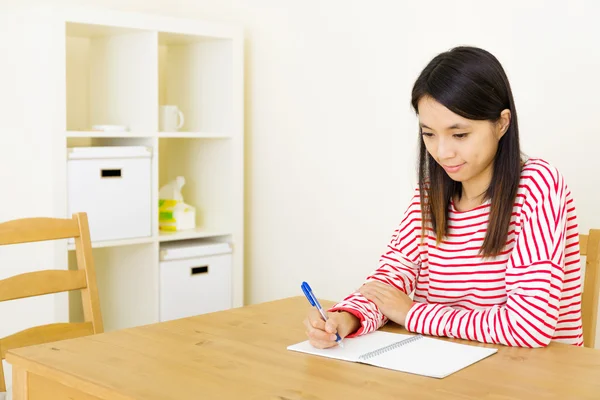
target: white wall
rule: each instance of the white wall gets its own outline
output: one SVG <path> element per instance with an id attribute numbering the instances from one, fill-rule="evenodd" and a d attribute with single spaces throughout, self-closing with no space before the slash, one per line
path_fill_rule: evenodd
<path id="1" fill-rule="evenodd" d="M 246 163 L 247 177 L 247 303 L 252 303 L 301 294 L 300 283 L 307 279 L 319 297 L 338 299 L 354 289 L 372 269 L 406 206 L 415 182 L 416 118 L 409 107 L 410 89 L 419 72 L 434 55 L 458 44 L 480 45 L 494 53 L 506 67 L 515 95 L 524 151 L 531 155 L 546 158 L 563 172 L 574 194 L 579 211 L 581 231 L 600 226 L 600 214 L 595 209 L 600 199 L 599 170 L 600 129 L 595 117 L 600 89 L 600 50 L 598 46 L 600 2 L 588 1 L 505 1 L 500 5 L 494 2 L 437 0 L 425 2 L 322 0 L 289 1 L 277 0 L 230 1 L 198 0 L 54 0 L 55 4 L 85 5 L 240 23 L 246 27 Z M 4 0 L 6 7 L 48 4 L 48 0 Z"/>

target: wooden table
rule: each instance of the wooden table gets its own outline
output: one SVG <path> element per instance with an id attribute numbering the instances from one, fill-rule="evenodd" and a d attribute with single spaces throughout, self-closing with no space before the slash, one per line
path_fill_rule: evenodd
<path id="1" fill-rule="evenodd" d="M 14 400 L 119 399 L 310 399 L 385 399 L 389 398 L 424 399 L 600 399 L 600 351 L 553 343 L 544 349 L 527 349 L 498 346 L 498 353 L 443 379 L 436 379 L 289 351 L 286 346 L 306 339 L 302 321 L 309 306 L 303 296 L 210 314 L 9 351 L 7 359 L 13 366 Z M 383 330 L 403 332 L 398 326 L 388 325 Z"/>

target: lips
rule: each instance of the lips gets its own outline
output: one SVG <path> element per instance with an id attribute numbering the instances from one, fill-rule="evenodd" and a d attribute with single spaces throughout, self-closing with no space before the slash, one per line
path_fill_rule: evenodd
<path id="1" fill-rule="evenodd" d="M 443 168 L 449 173 L 455 173 L 459 171 L 465 163 L 461 163 L 463 164 L 455 165 L 451 166 L 443 165 Z"/>

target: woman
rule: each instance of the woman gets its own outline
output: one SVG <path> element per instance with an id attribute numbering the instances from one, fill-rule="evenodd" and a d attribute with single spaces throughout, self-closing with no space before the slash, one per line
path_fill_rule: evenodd
<path id="1" fill-rule="evenodd" d="M 413 86 L 412 103 L 420 122 L 419 185 L 376 270 L 361 288 L 330 309 L 328 323 L 323 322 L 316 310 L 311 310 L 305 322 L 310 341 L 314 347 L 325 348 L 336 345 L 334 332 L 350 337 L 373 332 L 391 319 L 411 332 L 513 346 L 543 347 L 552 340 L 582 346 L 580 263 L 577 220 L 572 196 L 561 174 L 544 160 L 521 157 L 516 110 L 508 80 L 498 60 L 486 50 L 470 47 L 457 47 L 434 58 L 421 73 Z M 414 291 L 414 301 L 407 295 Z"/>

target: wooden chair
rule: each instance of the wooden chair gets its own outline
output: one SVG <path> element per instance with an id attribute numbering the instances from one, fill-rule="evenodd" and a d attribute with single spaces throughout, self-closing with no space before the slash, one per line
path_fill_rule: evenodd
<path id="1" fill-rule="evenodd" d="M 74 238 L 78 270 L 48 270 L 25 273 L 0 280 L 0 302 L 36 296 L 76 290 L 81 291 L 85 323 L 55 323 L 24 330 L 0 339 L 0 398 L 6 389 L 2 363 L 7 351 L 11 349 L 99 333 L 103 332 L 103 327 L 89 232 L 88 220 L 86 213 L 77 213 L 70 219 L 44 218 L 31 218 L 8 221 L 0 224 L 0 246 L 14 244 Z"/>
<path id="2" fill-rule="evenodd" d="M 594 348 L 597 328 L 597 321 L 600 291 L 600 229 L 591 229 L 587 235 L 580 235 L 580 252 L 581 256 L 586 256 L 586 265 L 582 298 L 582 319 L 584 339 L 584 346 Z"/>

